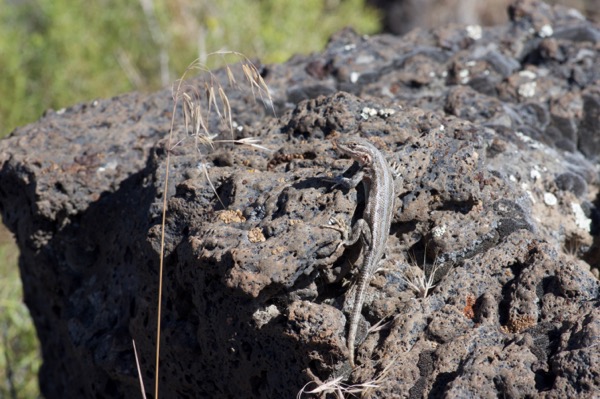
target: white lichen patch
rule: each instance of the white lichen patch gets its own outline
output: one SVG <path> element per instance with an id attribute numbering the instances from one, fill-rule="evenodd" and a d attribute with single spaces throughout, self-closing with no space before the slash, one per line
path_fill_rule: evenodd
<path id="1" fill-rule="evenodd" d="M 469 77 L 470 73 L 468 69 L 463 69 L 459 71 L 458 75 L 462 84 L 465 84 L 469 82 Z"/>
<path id="2" fill-rule="evenodd" d="M 385 108 L 378 111 L 379 115 L 385 118 L 386 118 L 396 113 L 397 112 L 393 109 L 389 108 Z"/>
<path id="3" fill-rule="evenodd" d="M 538 33 L 538 35 L 542 38 L 551 37 L 553 34 L 553 29 L 551 25 L 547 24 L 546 24 L 542 26 Z"/>
<path id="4" fill-rule="evenodd" d="M 523 84 L 519 86 L 518 91 L 518 93 L 521 97 L 528 98 L 535 96 L 537 83 L 534 81 L 530 82 L 528 82 Z"/>
<path id="5" fill-rule="evenodd" d="M 538 142 L 520 131 L 515 131 L 516 136 L 520 139 L 525 143 L 526 143 L 532 148 L 536 149 L 540 149 L 545 148 L 544 144 Z"/>
<path id="6" fill-rule="evenodd" d="M 557 205 L 558 201 L 556 196 L 552 193 L 548 192 L 545 192 L 544 195 L 544 203 L 549 206 L 553 206 Z"/>
<path id="7" fill-rule="evenodd" d="M 481 39 L 482 35 L 482 29 L 480 25 L 469 25 L 465 27 L 467 34 L 467 36 L 473 40 L 477 40 Z"/>
<path id="8" fill-rule="evenodd" d="M 360 115 L 362 119 L 367 120 L 371 117 L 378 116 L 383 117 L 381 118 L 386 118 L 396 113 L 396 110 L 390 108 L 386 108 L 378 110 L 374 108 L 368 107 L 364 107 L 362 110 Z"/>
<path id="9" fill-rule="evenodd" d="M 376 109 L 368 107 L 364 107 L 361 112 L 361 116 L 364 120 L 368 120 L 369 118 L 377 115 L 378 113 L 378 111 Z"/>
<path id="10" fill-rule="evenodd" d="M 578 227 L 588 232 L 590 231 L 591 225 L 591 220 L 585 214 L 580 204 L 573 202 L 571 204 L 572 210 L 575 216 L 575 222 Z"/>
<path id="11" fill-rule="evenodd" d="M 439 238 L 443 236 L 447 229 L 446 225 L 441 225 L 443 226 L 438 226 L 434 227 L 431 231 L 433 237 L 435 238 Z"/>

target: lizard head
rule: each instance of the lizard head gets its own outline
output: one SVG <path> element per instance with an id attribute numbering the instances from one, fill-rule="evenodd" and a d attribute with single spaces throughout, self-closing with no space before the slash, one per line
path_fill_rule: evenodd
<path id="1" fill-rule="evenodd" d="M 336 147 L 340 152 L 349 156 L 363 166 L 371 164 L 373 154 L 378 152 L 375 146 L 365 139 L 356 137 L 342 137 L 335 140 Z"/>

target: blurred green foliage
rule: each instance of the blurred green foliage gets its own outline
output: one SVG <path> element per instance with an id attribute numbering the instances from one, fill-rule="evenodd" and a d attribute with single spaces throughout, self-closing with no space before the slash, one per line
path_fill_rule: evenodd
<path id="1" fill-rule="evenodd" d="M 168 85 L 178 78 L 192 61 L 198 58 L 204 63 L 208 53 L 223 49 L 238 51 L 251 58 L 258 58 L 265 62 L 283 62 L 295 53 L 306 53 L 322 49 L 331 34 L 348 25 L 362 33 L 373 33 L 379 29 L 378 17 L 373 10 L 365 8 L 363 0 L 227 0 L 218 1 L 168 0 L 142 0 L 125 2 L 118 0 L 75 1 L 70 0 L 0 0 L 0 94 L 0 138 L 16 127 L 36 120 L 48 108 L 58 109 L 80 102 L 114 95 L 133 90 L 154 90 Z"/>
<path id="2" fill-rule="evenodd" d="M 37 338 L 29 313 L 22 300 L 22 290 L 17 263 L 17 248 L 6 231 L 0 226 L 0 398 L 34 398 L 39 397 L 39 390 L 37 378 L 37 372 L 41 363 Z"/>
<path id="3" fill-rule="evenodd" d="M 0 138 L 18 126 L 36 121 L 47 108 L 59 109 L 80 102 L 114 95 L 133 90 L 151 91 L 172 84 L 196 58 L 214 68 L 220 65 L 208 63 L 220 57 L 207 57 L 210 52 L 224 49 L 241 52 L 252 59 L 259 58 L 263 63 L 283 62 L 294 54 L 321 50 L 332 33 L 346 26 L 351 26 L 360 33 L 372 33 L 379 30 L 378 17 L 374 11 L 366 8 L 363 0 L 225 0 L 218 1 L 170 0 L 142 0 L 125 2 L 118 0 L 75 1 L 70 0 L 0 0 L 0 122 Z M 17 249 L 5 231 L 0 226 L 0 398 L 39 398 L 37 374 L 41 361 L 36 334 L 27 310 L 22 301 L 22 292 L 17 263 Z"/>

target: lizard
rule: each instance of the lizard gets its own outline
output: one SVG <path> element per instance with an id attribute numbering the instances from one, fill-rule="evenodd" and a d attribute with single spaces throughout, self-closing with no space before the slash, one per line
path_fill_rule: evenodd
<path id="1" fill-rule="evenodd" d="M 339 176 L 332 181 L 347 188 L 354 188 L 362 181 L 365 187 L 366 195 L 366 203 L 362 217 L 354 225 L 350 234 L 344 223 L 336 219 L 332 219 L 333 225 L 325 226 L 341 232 L 343 239 L 338 245 L 350 246 L 362 238 L 364 256 L 358 279 L 354 302 L 349 321 L 347 343 L 350 366 L 355 367 L 354 358 L 355 340 L 367 288 L 370 279 L 376 270 L 384 254 L 391 224 L 395 198 L 394 187 L 394 180 L 391 169 L 383 155 L 372 143 L 365 139 L 353 137 L 342 137 L 335 141 L 337 150 L 341 153 L 349 156 L 362 167 L 351 179 Z"/>

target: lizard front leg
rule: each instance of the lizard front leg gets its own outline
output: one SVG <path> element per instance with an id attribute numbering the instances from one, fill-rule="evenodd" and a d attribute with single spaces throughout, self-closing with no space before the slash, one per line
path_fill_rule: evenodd
<path id="1" fill-rule="evenodd" d="M 367 223 L 364 219 L 359 219 L 355 224 L 351 230 L 348 227 L 342 218 L 332 217 L 329 225 L 322 225 L 321 227 L 332 229 L 341 233 L 342 239 L 335 248 L 334 253 L 342 246 L 350 246 L 354 244 L 362 237 L 366 245 L 369 246 L 371 242 L 371 231 Z"/>
<path id="2" fill-rule="evenodd" d="M 334 186 L 331 188 L 334 188 L 339 185 L 347 189 L 355 188 L 364 178 L 364 172 L 361 170 L 354 174 L 354 176 L 350 178 L 344 177 L 340 175 L 334 178 L 327 178 L 324 180 L 334 183 Z"/>

